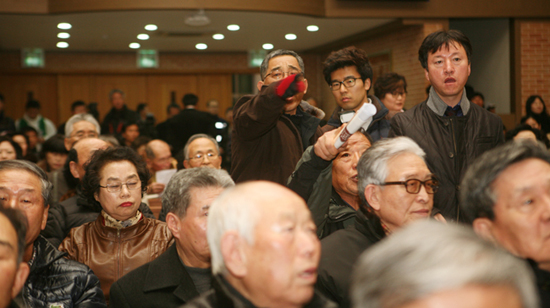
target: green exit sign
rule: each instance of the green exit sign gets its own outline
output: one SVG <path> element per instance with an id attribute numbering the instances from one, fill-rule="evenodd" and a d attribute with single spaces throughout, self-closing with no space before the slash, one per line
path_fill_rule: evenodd
<path id="1" fill-rule="evenodd" d="M 25 68 L 43 68 L 45 64 L 44 57 L 44 53 L 43 49 L 39 48 L 23 48 L 21 52 L 22 67 Z"/>
<path id="2" fill-rule="evenodd" d="M 138 50 L 137 53 L 137 67 L 140 68 L 158 68 L 159 64 L 158 58 L 158 54 L 156 50 Z"/>

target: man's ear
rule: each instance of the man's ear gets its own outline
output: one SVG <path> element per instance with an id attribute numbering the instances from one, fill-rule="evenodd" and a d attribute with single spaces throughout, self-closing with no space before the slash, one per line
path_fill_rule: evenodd
<path id="1" fill-rule="evenodd" d="M 218 155 L 219 165 L 220 165 L 219 169 L 221 169 L 222 160 L 222 156 L 220 155 Z"/>
<path id="2" fill-rule="evenodd" d="M 21 262 L 19 265 L 13 285 L 12 284 L 11 297 L 12 299 L 16 297 L 19 293 L 24 285 L 26 281 L 30 271 L 29 265 L 25 262 Z"/>
<path id="3" fill-rule="evenodd" d="M 70 151 L 71 149 L 71 147 L 70 138 L 65 138 L 64 140 L 64 144 L 67 151 Z"/>
<path id="4" fill-rule="evenodd" d="M 152 170 L 152 160 L 148 158 L 145 159 L 147 167 L 149 170 Z"/>
<path id="5" fill-rule="evenodd" d="M 424 69 L 425 77 L 427 80 L 428 81 L 431 83 L 430 81 L 429 74 L 427 69 Z"/>
<path id="6" fill-rule="evenodd" d="M 44 207 L 44 210 L 42 218 L 41 226 L 41 230 L 44 230 L 46 226 L 47 222 L 48 215 L 49 211 L 48 211 L 50 206 L 49 205 Z"/>
<path id="7" fill-rule="evenodd" d="M 258 91 L 261 91 L 261 89 L 264 84 L 264 82 L 260 80 L 261 81 L 258 81 L 257 85 Z"/>
<path id="8" fill-rule="evenodd" d="M 246 255 L 244 251 L 245 245 L 246 240 L 239 235 L 237 231 L 227 231 L 222 237 L 220 244 L 221 252 L 226 268 L 231 275 L 240 278 L 246 276 L 247 271 L 246 262 L 247 264 Z"/>
<path id="9" fill-rule="evenodd" d="M 472 225 L 473 229 L 476 233 L 479 236 L 484 239 L 491 242 L 496 243 L 496 239 L 494 238 L 492 230 L 493 226 L 493 222 L 489 219 L 484 217 L 480 217 L 482 218 L 477 218 L 473 221 Z"/>
<path id="10" fill-rule="evenodd" d="M 372 184 L 370 184 L 365 187 L 364 195 L 365 193 L 365 198 L 367 202 L 372 208 L 373 210 L 378 211 L 380 210 L 380 198 L 381 198 L 380 194 L 380 190 L 379 186 Z"/>
<path id="11" fill-rule="evenodd" d="M 303 92 L 304 94 L 307 93 L 308 86 L 308 82 L 307 79 L 304 78 L 303 81 L 305 88 L 304 87 L 304 92 Z"/>
<path id="12" fill-rule="evenodd" d="M 180 236 L 181 222 L 179 218 L 175 213 L 169 212 L 166 216 L 165 220 L 167 224 L 169 229 L 175 238 L 180 239 Z"/>
<path id="13" fill-rule="evenodd" d="M 188 161 L 189 160 L 183 160 L 183 164 L 185 169 L 190 169 L 191 167 Z"/>
<path id="14" fill-rule="evenodd" d="M 77 171 L 77 163 L 73 161 L 70 161 L 69 163 L 70 171 L 73 177 L 79 179 L 79 175 Z"/>
<path id="15" fill-rule="evenodd" d="M 365 89 L 366 91 L 370 91 L 369 90 L 371 86 L 371 80 L 372 79 L 369 78 L 365 79 L 364 83 Z"/>

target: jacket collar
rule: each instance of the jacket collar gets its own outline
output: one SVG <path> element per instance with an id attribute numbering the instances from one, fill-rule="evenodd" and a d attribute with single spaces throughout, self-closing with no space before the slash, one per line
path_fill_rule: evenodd
<path id="1" fill-rule="evenodd" d="M 63 258 L 68 253 L 61 252 L 56 249 L 52 244 L 41 235 L 40 234 L 33 244 L 33 259 L 29 262 L 32 262 L 30 269 L 30 275 L 38 274 L 39 273 L 50 266 L 54 262 L 59 259 Z"/>
<path id="2" fill-rule="evenodd" d="M 358 231 L 364 235 L 373 243 L 378 242 L 386 236 L 382 227 L 379 220 L 375 218 L 371 219 L 367 218 L 361 210 L 358 210 L 355 222 L 355 226 Z"/>
<path id="3" fill-rule="evenodd" d="M 427 106 L 435 113 L 440 116 L 444 116 L 446 110 L 448 105 L 444 102 L 442 100 L 435 91 L 433 85 L 430 89 L 430 93 L 427 102 Z M 466 115 L 468 114 L 470 107 L 470 103 L 466 95 L 466 91 L 464 88 L 461 99 L 459 103 L 461 107 L 463 114 Z"/>
<path id="4" fill-rule="evenodd" d="M 167 251 L 152 262 L 150 264 L 145 280 L 147 283 L 144 287 L 143 291 L 145 292 L 154 291 L 170 287 L 177 287 L 172 294 L 185 302 L 189 302 L 192 299 L 199 296 L 192 279 L 186 270 L 179 258 L 176 247 L 174 243 Z"/>

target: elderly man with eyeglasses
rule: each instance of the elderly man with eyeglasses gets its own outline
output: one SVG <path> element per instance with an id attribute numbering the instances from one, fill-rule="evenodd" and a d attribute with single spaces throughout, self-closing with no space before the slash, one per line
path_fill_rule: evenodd
<path id="1" fill-rule="evenodd" d="M 316 288 L 330 299 L 338 303 L 341 308 L 350 307 L 349 291 L 354 264 L 362 252 L 393 232 L 414 221 L 429 218 L 433 207 L 433 194 L 437 191 L 438 183 L 426 164 L 424 151 L 413 141 L 406 136 L 378 141 L 365 151 L 360 159 L 357 167 L 358 175 L 358 189 L 361 202 L 360 208 L 357 214 L 354 226 L 335 232 L 321 241 L 322 249 Z"/>
<path id="2" fill-rule="evenodd" d="M 388 110 L 380 100 L 374 96 L 367 95 L 369 89 L 371 88 L 373 75 L 372 68 L 369 62 L 367 52 L 352 46 L 331 53 L 327 58 L 323 64 L 323 75 L 330 88 L 338 106 L 334 111 L 327 124 L 322 128 L 325 132 L 339 127 L 344 123 L 349 122 L 355 113 L 365 103 L 373 104 L 376 108 L 378 112 L 373 116 L 373 121 L 364 127 L 374 141 L 387 137 L 390 129 L 390 125 L 386 117 Z"/>
<path id="3" fill-rule="evenodd" d="M 266 180 L 276 182 L 284 185 L 288 177 L 293 171 L 303 152 L 309 145 L 313 144 L 322 133 L 319 125 L 320 121 L 324 116 L 324 112 L 310 105 L 302 99 L 307 89 L 307 81 L 304 77 L 304 66 L 302 58 L 292 50 L 275 50 L 267 55 L 260 67 L 261 80 L 257 85 L 259 93 L 253 96 L 243 96 L 234 107 L 234 127 L 232 133 L 232 168 L 231 175 L 236 183 L 252 180 Z"/>

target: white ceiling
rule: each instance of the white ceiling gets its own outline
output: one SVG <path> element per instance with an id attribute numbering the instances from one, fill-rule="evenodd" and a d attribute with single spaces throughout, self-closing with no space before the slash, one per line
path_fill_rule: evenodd
<path id="1" fill-rule="evenodd" d="M 184 23 L 185 18 L 197 12 L 188 10 L 156 10 L 154 11 L 124 11 L 50 15 L 32 15 L 0 14 L 0 50 L 18 50 L 22 48 L 42 48 L 47 51 L 59 50 L 56 46 L 57 41 L 67 41 L 70 47 L 62 50 L 73 51 L 92 51 L 109 52 L 132 51 L 128 46 L 131 42 L 139 42 L 142 49 L 155 49 L 161 52 L 199 52 L 195 48 L 196 43 L 206 43 L 208 47 L 207 52 L 243 52 L 260 48 L 265 43 L 272 43 L 276 49 L 308 50 L 368 30 L 393 21 L 393 19 L 318 18 L 307 16 L 257 12 L 223 11 L 205 11 L 206 15 L 210 18 L 211 24 L 204 27 L 191 27 Z M 72 24 L 72 30 L 59 30 L 56 25 L 60 22 L 68 22 Z M 159 29 L 154 32 L 145 31 L 144 26 L 151 23 L 158 25 Z M 62 31 L 70 33 L 71 37 L 65 40 L 57 39 L 57 33 Z M 141 33 L 150 33 L 150 40 L 140 41 L 135 37 Z M 319 32 L 307 32 L 306 27 L 311 24 L 319 25 Z M 234 32 L 227 30 L 227 24 L 238 24 L 241 30 Z M 288 33 L 295 33 L 298 38 L 294 41 L 288 41 L 283 37 Z M 217 41 L 212 38 L 213 33 L 220 33 L 225 36 L 225 40 Z"/>

